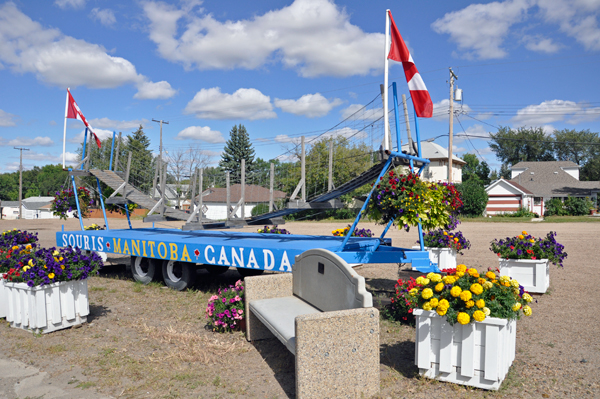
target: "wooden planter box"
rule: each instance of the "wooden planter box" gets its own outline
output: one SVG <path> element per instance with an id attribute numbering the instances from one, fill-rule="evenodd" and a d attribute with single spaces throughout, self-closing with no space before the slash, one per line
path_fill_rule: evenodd
<path id="1" fill-rule="evenodd" d="M 5 318 L 7 314 L 8 305 L 7 304 L 8 299 L 7 294 L 7 290 L 4 285 L 4 280 L 2 277 L 3 273 L 0 273 L 0 318 Z"/>
<path id="2" fill-rule="evenodd" d="M 533 293 L 545 293 L 549 287 L 550 276 L 549 275 L 549 261 L 546 259 L 535 260 L 523 259 L 499 259 L 499 269 L 501 275 L 506 275 L 518 281 L 520 285 L 522 285 L 526 291 Z"/>
<path id="3" fill-rule="evenodd" d="M 445 317 L 441 317 L 434 312 L 415 308 L 414 313 L 416 318 L 415 363 L 418 367 L 421 375 L 429 378 L 491 390 L 497 390 L 506 376 L 515 356 L 516 332 L 516 320 L 511 320 L 492 318 L 487 318 L 482 322 L 475 322 L 465 325 L 456 324 L 452 326 L 447 322 Z"/>
<path id="4" fill-rule="evenodd" d="M 76 280 L 78 281 L 61 282 L 33 288 L 24 283 L 14 283 L 4 282 L 7 293 L 7 314 L 6 318 L 12 327 L 23 329 L 38 333 L 46 333 L 66 328 L 86 322 L 89 312 L 87 280 Z"/>
<path id="5" fill-rule="evenodd" d="M 429 252 L 429 258 L 431 262 L 437 263 L 440 270 L 443 269 L 456 268 L 457 264 L 456 258 L 458 253 L 453 249 L 449 248 L 439 248 L 425 247 L 423 248 Z M 412 249 L 420 249 L 420 246 L 413 246 Z M 417 269 L 413 267 L 412 270 L 417 272 Z"/>

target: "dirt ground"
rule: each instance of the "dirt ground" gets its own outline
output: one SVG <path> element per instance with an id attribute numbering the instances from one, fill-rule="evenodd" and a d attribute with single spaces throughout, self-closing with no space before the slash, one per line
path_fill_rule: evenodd
<path id="1" fill-rule="evenodd" d="M 7 322 L 0 323 L 0 358 L 17 359 L 48 373 L 51 382 L 83 397 L 92 392 L 124 398 L 294 398 L 294 358 L 277 339 L 248 343 L 242 333 L 217 334 L 207 329 L 204 311 L 208 298 L 220 287 L 235 283 L 241 276 L 233 269 L 217 278 L 199 270 L 196 284 L 190 291 L 176 292 L 155 283 L 145 286 L 135 283 L 127 270 L 128 258 L 111 257 L 100 275 L 89 280 L 90 315 L 86 325 L 41 336 L 8 327 Z M 525 230 L 537 237 L 555 230 L 568 255 L 564 269 L 550 268 L 551 284 L 547 294 L 534 296 L 533 316 L 518 321 L 516 359 L 499 392 L 491 392 L 421 378 L 414 363 L 414 328 L 383 320 L 381 324 L 381 392 L 378 398 L 426 398 L 450 396 L 458 398 L 503 397 L 535 398 L 562 397 L 575 398 L 600 397 L 600 313 L 597 309 L 600 298 L 595 273 L 600 266 L 600 223 L 487 223 L 465 222 L 458 227 L 471 242 L 472 248 L 459 257 L 459 262 L 483 270 L 497 265 L 497 257 L 488 250 L 491 239 L 513 236 Z M 79 229 L 78 221 L 25 220 L 16 222 L 1 220 L 0 231 L 15 228 L 38 232 L 42 246 L 55 246 L 55 233 L 65 224 L 65 230 Z M 399 274 L 399 265 L 363 265 L 355 269 L 367 279 L 368 288 L 378 297 L 392 291 Z M 332 230 L 345 225 L 338 223 L 293 222 L 284 226 L 294 234 L 317 234 L 330 235 Z M 416 230 L 409 233 L 392 229 L 389 234 L 394 246 L 411 247 L 416 240 Z M 127 228 L 127 221 L 110 220 L 110 228 Z M 0 398 L 4 398 L 1 389 L 12 381 L 0 375 Z M 383 227 L 365 223 L 360 225 L 380 233 Z M 400 275 L 416 277 L 416 273 L 403 270 Z M 105 224 L 103 220 L 95 219 L 85 223 Z M 149 226 L 135 220 L 134 227 Z M 256 231 L 256 227 L 248 227 L 243 231 Z"/>

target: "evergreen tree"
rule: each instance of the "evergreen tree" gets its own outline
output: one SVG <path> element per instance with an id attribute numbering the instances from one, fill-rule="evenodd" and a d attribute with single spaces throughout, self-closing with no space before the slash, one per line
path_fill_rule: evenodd
<path id="1" fill-rule="evenodd" d="M 126 152 L 132 152 L 132 160 L 130 172 L 130 182 L 143 192 L 150 193 L 152 186 L 154 174 L 154 162 L 152 152 L 149 148 L 150 146 L 150 139 L 145 135 L 142 124 L 136 131 L 127 136 Z"/>
<path id="2" fill-rule="evenodd" d="M 230 172 L 230 178 L 231 184 L 241 183 L 241 160 L 245 158 L 246 173 L 252 171 L 253 167 L 255 152 L 250 142 L 249 136 L 244 126 L 241 123 L 238 127 L 234 125 L 230 133 L 230 138 L 226 143 L 219 166 L 225 172 Z"/>

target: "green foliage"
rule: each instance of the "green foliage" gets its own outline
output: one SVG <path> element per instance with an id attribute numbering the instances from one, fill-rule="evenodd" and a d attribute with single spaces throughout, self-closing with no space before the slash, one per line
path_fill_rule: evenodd
<path id="1" fill-rule="evenodd" d="M 588 197 L 569 197 L 565 200 L 564 204 L 568 215 L 575 216 L 588 215 L 590 210 L 594 207 L 591 201 Z"/>
<path id="2" fill-rule="evenodd" d="M 577 131 L 573 129 L 554 130 L 554 139 L 555 137 L 554 150 L 556 155 L 556 159 L 560 161 L 571 161 L 581 166 L 585 164 L 595 156 L 600 140 L 598 133 L 590 132 L 589 129 L 585 130 Z"/>
<path id="3" fill-rule="evenodd" d="M 464 182 L 475 179 L 481 181 L 483 185 L 488 185 L 490 182 L 490 171 L 489 166 L 486 161 L 480 162 L 476 155 L 468 153 L 463 155 L 462 159 L 467 163 L 463 166 L 462 173 L 462 181 Z"/>
<path id="4" fill-rule="evenodd" d="M 522 207 L 518 207 L 520 208 L 515 212 L 511 212 L 499 214 L 495 215 L 495 217 L 511 217 L 516 218 L 527 217 L 529 218 L 538 217 L 539 215 L 526 209 Z"/>
<path id="5" fill-rule="evenodd" d="M 463 200 L 463 207 L 461 213 L 462 214 L 469 217 L 476 217 L 482 215 L 487 205 L 488 200 L 488 196 L 482 183 L 476 180 L 471 180 L 457 185 L 456 187 L 461 194 L 462 202 Z"/>
<path id="6" fill-rule="evenodd" d="M 506 180 L 510 180 L 511 178 L 511 171 L 507 164 L 505 163 L 504 162 L 501 166 L 499 173 L 500 177 Z"/>
<path id="7" fill-rule="evenodd" d="M 544 214 L 547 216 L 564 216 L 568 214 L 566 209 L 561 199 L 559 198 L 553 198 L 547 202 L 546 201 Z"/>
<path id="8" fill-rule="evenodd" d="M 267 213 L 268 213 L 269 209 L 269 205 L 264 203 L 258 203 L 251 211 L 251 216 L 255 216 L 260 215 Z"/>
<path id="9" fill-rule="evenodd" d="M 531 128 L 521 128 L 514 130 L 507 127 L 500 127 L 496 134 L 491 134 L 491 142 L 490 147 L 495 153 L 497 158 L 505 164 L 513 165 L 521 161 L 555 161 L 553 141 L 551 137 L 547 137 L 541 127 Z"/>
<path id="10" fill-rule="evenodd" d="M 600 181 L 600 155 L 596 155 L 595 157 L 591 159 L 581 168 L 580 173 L 580 181 Z"/>
<path id="11" fill-rule="evenodd" d="M 249 135 L 244 126 L 241 124 L 237 126 L 234 125 L 230 133 L 230 138 L 226 143 L 219 166 L 222 170 L 230 172 L 230 180 L 231 184 L 236 184 L 241 182 L 241 160 L 245 158 L 245 164 L 247 173 L 252 172 L 254 160 L 255 152 L 250 141 Z"/>
<path id="12" fill-rule="evenodd" d="M 150 149 L 150 141 L 143 131 L 143 127 L 141 124 L 138 129 L 127 137 L 125 148 L 125 151 L 133 154 L 130 172 L 130 181 L 134 183 L 137 188 L 146 193 L 150 193 L 153 182 L 152 182 L 154 174 L 150 172 L 154 169 L 154 158 Z M 127 159 L 126 157 L 123 161 Z"/>

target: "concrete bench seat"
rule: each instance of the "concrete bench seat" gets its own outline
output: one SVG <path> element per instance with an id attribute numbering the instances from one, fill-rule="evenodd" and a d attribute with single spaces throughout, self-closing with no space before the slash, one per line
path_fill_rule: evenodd
<path id="1" fill-rule="evenodd" d="M 278 274 L 245 278 L 245 306 L 247 326 L 247 337 L 249 341 L 277 337 L 295 357 L 296 369 L 296 395 L 297 399 L 312 398 L 328 398 L 369 397 L 379 392 L 379 312 L 372 305 L 372 295 L 366 291 L 364 278 L 360 276 L 338 255 L 324 249 L 312 249 L 296 257 L 291 274 Z"/>

